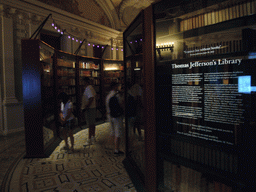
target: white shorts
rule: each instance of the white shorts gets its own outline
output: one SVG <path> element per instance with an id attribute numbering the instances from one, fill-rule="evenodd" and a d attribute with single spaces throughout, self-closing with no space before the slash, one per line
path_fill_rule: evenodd
<path id="1" fill-rule="evenodd" d="M 112 117 L 110 118 L 111 128 L 111 134 L 109 135 L 113 136 L 114 135 L 116 137 L 120 137 L 122 136 L 123 126 L 123 117 L 121 116 L 122 117 L 112 118 Z"/>

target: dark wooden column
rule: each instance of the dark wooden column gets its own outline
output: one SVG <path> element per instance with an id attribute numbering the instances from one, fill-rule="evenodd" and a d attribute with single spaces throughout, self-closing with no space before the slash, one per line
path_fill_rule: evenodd
<path id="1" fill-rule="evenodd" d="M 39 45 L 39 40 L 22 40 L 22 72 L 23 94 L 24 116 L 25 131 L 26 151 L 26 158 L 37 158 L 44 157 L 43 128 L 42 114 L 41 91 L 41 78 L 42 68 L 40 64 Z"/>
<path id="2" fill-rule="evenodd" d="M 157 192 L 157 161 L 156 138 L 156 133 L 155 102 L 155 69 L 154 46 L 154 39 L 153 16 L 153 10 L 152 5 L 144 10 L 144 18 L 143 29 L 144 33 L 143 37 L 143 46 L 144 84 L 145 87 L 143 91 L 144 96 L 144 107 L 145 105 L 144 111 L 146 120 L 145 125 L 146 130 L 145 133 L 145 160 L 146 165 L 145 180 L 146 192 Z"/>

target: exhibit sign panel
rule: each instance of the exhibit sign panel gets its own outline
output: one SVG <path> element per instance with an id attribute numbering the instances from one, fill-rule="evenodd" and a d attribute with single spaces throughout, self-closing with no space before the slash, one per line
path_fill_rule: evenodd
<path id="1" fill-rule="evenodd" d="M 250 109 L 251 105 L 251 99 L 250 94 L 255 93 L 254 80 L 254 74 L 255 68 L 253 65 L 253 60 L 242 57 L 221 58 L 208 60 L 190 60 L 186 62 L 178 63 L 170 63 L 172 71 L 172 113 L 173 133 L 216 143 L 233 146 L 237 145 L 239 142 L 239 135 L 241 127 L 246 125 L 245 119 L 251 119 L 253 111 Z"/>

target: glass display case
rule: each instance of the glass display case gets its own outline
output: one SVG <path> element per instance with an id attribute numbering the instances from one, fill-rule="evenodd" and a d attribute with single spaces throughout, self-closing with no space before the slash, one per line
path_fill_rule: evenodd
<path id="1" fill-rule="evenodd" d="M 47 147 L 47 145 L 51 143 L 58 134 L 58 130 L 56 129 L 55 120 L 55 102 L 54 104 L 55 98 L 55 84 L 54 71 L 53 60 L 54 50 L 46 44 L 42 42 L 40 42 L 40 63 L 42 67 L 43 71 L 41 77 L 41 96 L 42 101 L 43 129 L 43 136 L 44 146 Z"/>
<path id="2" fill-rule="evenodd" d="M 127 159 L 133 168 L 141 181 L 144 182 L 145 168 L 145 148 L 144 139 L 145 135 L 143 111 L 143 50 L 142 46 L 143 40 L 143 13 L 141 13 L 134 21 L 129 28 L 125 31 L 124 36 L 124 53 L 125 83 L 125 97 L 126 103 L 125 110 L 126 120 L 125 118 L 126 126 L 126 147 Z"/>
<path id="3" fill-rule="evenodd" d="M 193 1 L 189 0 L 175 1 L 163 0 L 153 4 L 141 12 L 124 33 L 124 47 L 125 79 L 128 84 L 136 79 L 134 69 L 142 63 L 143 89 L 143 97 L 145 136 L 144 146 L 145 152 L 143 160 L 137 157 L 133 147 L 132 135 L 129 131 L 129 119 L 126 111 L 127 136 L 126 140 L 127 156 L 124 164 L 137 190 L 142 191 L 179 191 L 183 192 L 198 191 L 253 191 L 255 184 L 253 165 L 255 161 L 255 143 L 252 135 L 255 135 L 255 90 L 256 80 L 254 76 L 256 57 L 256 0 L 244 1 L 239 0 L 233 1 L 220 0 L 216 1 Z M 138 44 L 134 44 L 137 34 L 142 36 L 142 53 L 138 52 Z M 139 188 L 137 183 L 142 183 L 143 187 Z M 125 95 L 128 96 L 128 89 Z"/>
<path id="4" fill-rule="evenodd" d="M 69 95 L 74 107 L 73 112 L 78 121 L 78 126 L 84 126 L 86 123 L 81 112 L 81 107 L 82 95 L 84 91 L 84 83 L 83 78 L 88 76 L 91 80 L 91 83 L 95 88 L 97 95 L 96 100 L 97 112 L 96 121 L 100 122 L 104 119 L 105 109 L 105 105 L 104 92 L 102 80 L 103 60 L 100 58 L 96 58 L 76 55 L 55 49 L 44 42 L 39 40 L 27 39 L 22 39 L 22 46 L 23 78 L 23 90 L 24 112 L 25 122 L 26 144 L 27 157 L 44 157 L 50 154 L 61 140 L 61 135 L 59 119 L 60 101 L 56 100 L 59 93 L 64 92 Z M 37 143 L 35 146 L 30 143 Z"/>
<path id="5" fill-rule="evenodd" d="M 56 145 L 61 140 L 58 139 L 59 133 L 58 127 L 56 123 L 56 82 L 54 77 L 55 75 L 55 50 L 50 46 L 39 40 L 22 40 L 22 54 L 23 70 L 22 74 L 23 92 L 23 98 L 25 126 L 26 152 L 26 158 L 46 157 L 46 156 L 50 155 L 52 146 Z"/>
<path id="6" fill-rule="evenodd" d="M 250 135 L 255 133 L 255 94 L 253 90 L 255 82 L 254 74 L 255 70 L 256 33 L 255 12 L 256 1 L 184 1 L 171 4 L 167 0 L 153 5 L 154 17 L 156 72 L 156 91 L 161 99 L 156 101 L 156 125 L 159 129 L 159 156 L 164 166 L 164 177 L 159 182 L 159 190 L 168 191 L 199 191 L 203 189 L 207 191 L 220 191 L 221 186 L 227 191 L 243 190 L 256 184 L 252 179 L 247 179 L 254 173 L 250 170 L 255 159 L 249 155 L 249 151 L 255 151 L 253 141 Z"/>

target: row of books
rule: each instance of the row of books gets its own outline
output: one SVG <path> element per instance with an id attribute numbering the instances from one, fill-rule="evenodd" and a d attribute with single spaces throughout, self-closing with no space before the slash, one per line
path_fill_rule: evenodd
<path id="1" fill-rule="evenodd" d="M 105 71 L 105 77 L 123 77 L 124 75 L 124 73 L 118 72 L 111 72 Z"/>
<path id="2" fill-rule="evenodd" d="M 104 78 L 104 82 L 107 84 L 109 84 L 113 81 L 114 81 L 118 83 L 123 84 L 124 83 L 124 79 L 114 78 Z"/>
<path id="3" fill-rule="evenodd" d="M 242 51 L 242 40 L 235 40 L 231 41 L 225 41 L 211 44 L 207 45 L 196 46 L 190 47 L 185 48 L 184 55 L 185 58 L 196 57 L 210 55 L 222 54 L 229 53 L 238 52 Z"/>
<path id="4" fill-rule="evenodd" d="M 184 19 L 180 22 L 180 32 L 184 31 L 202 27 L 233 19 L 246 16 L 251 15 L 256 13 L 256 1 L 254 0 L 255 1 L 244 2 L 236 5 L 232 5 L 228 7 L 219 10 L 215 10 L 207 13 L 205 13 L 188 18 Z"/>
<path id="5" fill-rule="evenodd" d="M 60 76 L 70 76 L 74 77 L 75 75 L 75 70 L 71 69 L 72 70 L 62 69 L 57 69 L 57 75 Z"/>
<path id="6" fill-rule="evenodd" d="M 58 81 L 58 85 L 61 86 L 75 86 L 75 79 L 59 79 Z"/>
<path id="7" fill-rule="evenodd" d="M 169 189 L 170 191 L 179 192 L 228 192 L 232 192 L 234 191 L 231 186 L 229 186 L 223 183 L 207 178 L 201 173 L 190 168 L 189 168 L 182 166 L 173 164 L 169 162 L 165 161 L 164 170 L 165 170 L 164 177 L 164 183 L 165 189 Z"/>
<path id="8" fill-rule="evenodd" d="M 62 59 L 58 59 L 57 63 L 58 61 L 58 66 L 68 67 L 71 68 L 75 68 L 75 62 L 67 60 Z"/>
<path id="9" fill-rule="evenodd" d="M 95 64 L 94 62 L 80 62 L 79 64 L 79 68 L 82 69 L 99 69 L 99 64 Z"/>
<path id="10" fill-rule="evenodd" d="M 237 174 L 238 166 L 238 156 L 220 150 L 207 148 L 207 147 L 190 143 L 183 141 L 176 140 L 172 140 L 172 144 L 171 149 L 172 153 L 178 156 L 186 158 L 195 162 L 203 164 L 207 166 L 232 173 Z"/>
<path id="11" fill-rule="evenodd" d="M 98 79 L 93 79 L 95 78 L 91 79 L 91 84 L 96 85 L 100 85 L 100 81 L 101 83 L 100 79 L 96 78 Z M 81 78 L 80 83 L 80 85 L 85 85 L 85 83 Z M 90 75 L 89 77 L 91 77 Z"/>

